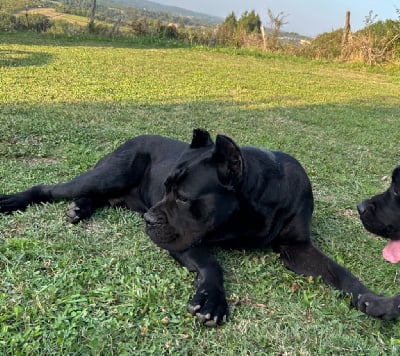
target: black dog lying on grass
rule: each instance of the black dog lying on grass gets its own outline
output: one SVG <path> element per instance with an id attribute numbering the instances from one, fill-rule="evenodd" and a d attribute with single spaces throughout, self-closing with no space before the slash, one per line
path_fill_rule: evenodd
<path id="1" fill-rule="evenodd" d="M 143 214 L 146 223 L 146 231 L 155 244 L 169 251 L 172 256 L 191 271 L 197 272 L 196 291 L 188 306 L 188 310 L 207 326 L 214 326 L 225 322 L 228 310 L 223 283 L 223 272 L 218 262 L 209 251 L 208 246 L 215 245 L 231 248 L 272 248 L 279 253 L 285 266 L 299 274 L 316 277 L 321 276 L 326 283 L 352 296 L 352 304 L 366 314 L 384 319 L 394 319 L 400 315 L 400 295 L 391 298 L 378 296 L 369 290 L 351 273 L 318 250 L 310 240 L 310 222 L 313 210 L 313 196 L 309 179 L 300 164 L 292 157 L 284 153 L 252 147 L 239 147 L 228 137 L 218 134 L 214 143 L 207 131 L 194 130 L 191 144 L 155 135 L 139 136 L 128 141 L 98 162 L 94 168 L 68 182 L 54 185 L 38 185 L 20 193 L 0 196 L 0 213 L 7 213 L 24 209 L 30 204 L 72 198 L 74 202 L 67 212 L 68 219 L 73 223 L 89 218 L 99 207 L 121 205 Z"/>
<path id="2" fill-rule="evenodd" d="M 362 202 L 358 205 L 358 209 L 361 221 L 366 229 L 370 232 L 385 238 L 389 239 L 388 243 L 383 251 L 383 257 L 388 261 L 392 263 L 398 263 L 400 260 L 400 166 L 393 170 L 391 185 L 386 191 Z"/>

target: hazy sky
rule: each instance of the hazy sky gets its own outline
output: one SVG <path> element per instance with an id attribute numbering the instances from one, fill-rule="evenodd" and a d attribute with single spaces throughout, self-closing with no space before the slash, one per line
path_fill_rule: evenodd
<path id="1" fill-rule="evenodd" d="M 238 19 L 244 11 L 254 10 L 259 14 L 264 25 L 268 26 L 268 21 L 267 10 L 270 8 L 275 15 L 282 12 L 287 16 L 285 20 L 287 23 L 282 29 L 283 31 L 294 32 L 306 35 L 313 36 L 343 27 L 345 16 L 347 10 L 351 11 L 351 26 L 354 31 L 364 27 L 365 19 L 371 10 L 378 16 L 376 20 L 395 19 L 399 19 L 395 9 L 400 7 L 400 0 L 306 0 L 267 0 L 263 1 L 259 0 L 152 0 L 161 4 L 176 6 L 195 11 L 217 16 L 224 18 L 234 11 Z"/>

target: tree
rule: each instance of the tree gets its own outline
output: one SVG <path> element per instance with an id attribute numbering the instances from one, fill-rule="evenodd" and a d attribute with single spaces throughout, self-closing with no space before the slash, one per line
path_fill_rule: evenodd
<path id="1" fill-rule="evenodd" d="M 271 35 L 269 47 L 273 49 L 278 49 L 279 47 L 278 39 L 281 28 L 284 25 L 288 23 L 284 21 L 287 16 L 282 12 L 280 12 L 276 15 L 273 14 L 272 10 L 268 9 L 268 16 L 270 21 L 269 24 L 271 31 Z"/>
<path id="2" fill-rule="evenodd" d="M 221 26 L 224 26 L 226 30 L 232 33 L 232 35 L 236 31 L 238 23 L 236 16 L 234 12 L 231 13 L 231 14 L 227 16 Z"/>
<path id="3" fill-rule="evenodd" d="M 258 14 L 257 15 L 253 9 L 251 12 L 245 11 L 242 15 L 238 22 L 238 27 L 242 30 L 244 30 L 247 34 L 254 33 L 260 33 L 261 31 L 261 22 L 260 18 Z"/>
<path id="4" fill-rule="evenodd" d="M 236 45 L 236 41 L 235 36 L 237 31 L 238 23 L 236 16 L 233 11 L 231 14 L 226 17 L 224 21 L 217 29 L 214 33 L 211 39 L 211 43 L 214 44 L 218 41 L 219 45 Z"/>

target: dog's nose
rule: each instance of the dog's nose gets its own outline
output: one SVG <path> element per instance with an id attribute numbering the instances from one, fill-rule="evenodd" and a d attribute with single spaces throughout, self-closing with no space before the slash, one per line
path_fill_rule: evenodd
<path id="1" fill-rule="evenodd" d="M 367 209 L 367 202 L 365 201 L 362 202 L 357 205 L 357 208 L 360 215 L 364 213 Z"/>
<path id="2" fill-rule="evenodd" d="M 152 212 L 148 211 L 149 212 L 144 213 L 143 217 L 146 223 L 151 224 L 155 224 L 157 221 L 157 217 Z"/>

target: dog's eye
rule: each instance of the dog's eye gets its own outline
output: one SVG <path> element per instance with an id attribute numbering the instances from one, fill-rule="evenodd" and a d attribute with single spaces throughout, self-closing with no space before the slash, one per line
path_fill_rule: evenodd
<path id="1" fill-rule="evenodd" d="M 189 198 L 185 196 L 185 195 L 180 192 L 176 192 L 176 196 L 175 198 L 176 202 L 186 204 L 189 202 Z"/>

